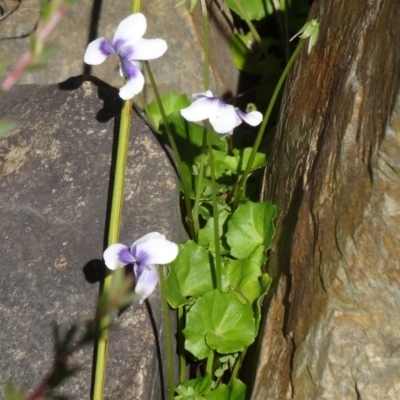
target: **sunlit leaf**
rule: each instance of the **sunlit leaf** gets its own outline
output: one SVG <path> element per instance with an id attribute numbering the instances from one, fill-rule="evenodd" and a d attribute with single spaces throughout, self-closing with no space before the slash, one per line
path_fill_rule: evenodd
<path id="1" fill-rule="evenodd" d="M 276 206 L 268 202 L 260 203 L 254 203 L 249 201 L 234 212 L 228 223 L 228 229 L 226 236 L 229 245 L 231 249 L 232 256 L 239 259 L 245 259 L 251 257 L 251 254 L 257 251 L 260 251 L 259 246 L 264 256 L 264 262 L 266 259 L 265 251 L 271 247 L 272 243 L 272 239 L 275 231 L 273 223 L 277 213 Z"/>
<path id="2" fill-rule="evenodd" d="M 168 116 L 174 112 L 186 107 L 190 105 L 190 101 L 186 95 L 177 93 L 172 91 L 170 91 L 161 96 L 161 100 L 166 116 Z M 156 100 L 154 100 L 149 104 L 148 109 L 155 124 L 156 129 L 158 129 L 160 124 L 162 120 L 161 113 Z"/>
<path id="3" fill-rule="evenodd" d="M 203 247 L 191 241 L 184 244 L 179 244 L 179 255 L 173 262 L 169 264 L 169 273 L 166 279 L 167 293 L 167 300 L 172 308 L 177 308 L 190 303 L 194 302 L 186 297 L 198 297 L 213 289 L 212 268 L 210 264 L 210 253 Z"/>
<path id="4" fill-rule="evenodd" d="M 225 293 L 217 290 L 213 290 L 200 297 L 187 313 L 186 327 L 183 332 L 186 338 L 185 345 L 186 350 L 190 352 L 198 359 L 205 359 L 210 353 L 212 348 L 222 354 L 235 352 L 243 350 L 251 344 L 254 340 L 255 327 L 253 313 L 251 306 L 247 304 L 242 304 L 233 293 L 229 292 Z"/>

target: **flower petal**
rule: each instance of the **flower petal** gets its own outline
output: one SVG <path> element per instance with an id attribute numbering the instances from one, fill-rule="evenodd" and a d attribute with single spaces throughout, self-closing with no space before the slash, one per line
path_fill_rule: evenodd
<path id="1" fill-rule="evenodd" d="M 115 53 L 114 49 L 111 45 L 106 38 L 101 37 L 91 42 L 88 46 L 85 52 L 84 57 L 84 63 L 91 65 L 98 65 L 102 63 L 109 55 Z"/>
<path id="2" fill-rule="evenodd" d="M 188 121 L 201 121 L 209 118 L 214 111 L 216 107 L 216 103 L 218 100 L 214 98 L 211 99 L 207 97 L 202 97 L 192 103 L 189 107 L 181 109 L 179 114 Z"/>
<path id="3" fill-rule="evenodd" d="M 136 13 L 129 16 L 122 21 L 119 25 L 114 35 L 113 40 L 113 44 L 114 48 L 118 51 L 124 46 L 131 45 L 143 36 L 147 28 L 147 22 L 145 16 L 141 13 Z"/>
<path id="4" fill-rule="evenodd" d="M 210 114 L 209 120 L 213 128 L 217 133 L 222 134 L 226 134 L 232 131 L 237 125 L 237 117 L 235 108 L 231 105 L 230 105 L 218 100 L 218 105 L 214 113 Z"/>
<path id="5" fill-rule="evenodd" d="M 138 244 L 143 243 L 151 239 L 162 239 L 166 240 L 166 236 L 158 232 L 151 232 L 143 236 L 134 242 L 131 246 L 131 253 L 133 254 L 135 250 L 134 250 Z"/>
<path id="6" fill-rule="evenodd" d="M 140 296 L 139 300 L 139 304 L 142 304 L 145 299 L 153 292 L 157 284 L 158 280 L 158 275 L 157 270 L 155 265 L 148 265 L 147 267 L 143 268 L 137 280 L 135 288 L 135 292 Z M 136 275 L 136 270 L 135 273 Z"/>
<path id="7" fill-rule="evenodd" d="M 166 51 L 168 47 L 166 41 L 162 39 L 138 39 L 133 45 L 125 47 L 124 48 L 121 54 L 122 57 L 129 61 L 134 60 L 150 60 L 158 58 L 162 56 Z"/>
<path id="8" fill-rule="evenodd" d="M 127 100 L 131 99 L 137 94 L 141 92 L 143 88 L 145 82 L 144 77 L 139 68 L 135 68 L 135 74 L 134 75 L 130 69 L 130 75 L 131 75 L 124 86 L 120 88 L 119 95 L 123 100 Z"/>
<path id="9" fill-rule="evenodd" d="M 209 90 L 208 90 L 205 92 L 196 93 L 192 94 L 192 98 L 198 99 L 200 98 L 209 97 L 207 98 L 212 98 L 214 97 L 211 91 Z"/>
<path id="10" fill-rule="evenodd" d="M 110 246 L 104 251 L 103 256 L 106 265 L 109 269 L 114 270 L 118 268 L 122 267 L 128 264 L 136 262 L 136 260 L 131 254 L 128 247 L 122 244 L 117 243 Z"/>
<path id="11" fill-rule="evenodd" d="M 263 119 L 263 115 L 258 111 L 251 111 L 251 112 L 246 114 L 246 113 L 240 110 L 236 110 L 237 113 L 240 118 L 248 124 L 252 126 L 256 126 L 260 124 L 261 123 Z"/>
<path id="12" fill-rule="evenodd" d="M 174 243 L 169 241 L 164 238 L 159 237 L 159 238 L 154 237 L 149 239 L 144 242 L 140 242 L 132 246 L 131 251 L 133 255 L 137 260 L 137 263 L 141 265 L 142 267 L 154 264 L 166 264 L 172 262 L 177 256 L 179 251 L 178 246 Z"/>

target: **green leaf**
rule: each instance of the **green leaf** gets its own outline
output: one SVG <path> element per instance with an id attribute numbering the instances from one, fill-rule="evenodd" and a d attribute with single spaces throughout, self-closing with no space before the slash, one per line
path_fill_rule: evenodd
<path id="1" fill-rule="evenodd" d="M 224 384 L 219 386 L 216 389 L 209 392 L 204 395 L 205 400 L 230 400 L 230 392 L 228 387 Z"/>
<path id="2" fill-rule="evenodd" d="M 273 14 L 274 10 L 273 3 L 272 5 L 272 0 L 238 0 L 250 20 L 260 20 L 269 15 Z M 226 0 L 227 6 L 236 13 L 243 19 L 240 11 L 236 4 L 236 0 Z"/>
<path id="3" fill-rule="evenodd" d="M 261 318 L 261 310 L 262 304 L 266 294 L 268 292 L 272 282 L 272 280 L 267 274 L 263 274 L 260 278 L 259 280 L 260 288 L 260 295 L 255 304 L 254 305 L 255 326 L 256 328 L 256 335 L 258 334 L 259 326 Z"/>
<path id="4" fill-rule="evenodd" d="M 229 259 L 225 259 L 226 266 L 225 264 L 222 286 L 225 291 L 230 288 L 234 288 L 234 292 L 241 303 L 248 303 L 252 304 L 254 300 L 260 296 L 261 290 L 259 282 L 259 278 L 261 275 L 260 265 L 248 259 L 237 260 Z"/>
<path id="5" fill-rule="evenodd" d="M 185 120 L 177 110 L 168 116 L 168 121 L 173 132 L 180 156 L 184 162 L 191 166 L 196 163 L 196 157 L 200 156 L 202 147 L 203 133 L 203 127 L 197 124 Z M 228 153 L 228 145 L 227 138 L 221 138 L 217 135 L 211 135 L 212 145 L 214 149 Z M 162 132 L 165 131 L 161 123 L 160 128 Z M 168 144 L 167 138 L 166 140 Z"/>
<path id="6" fill-rule="evenodd" d="M 186 338 L 185 345 L 186 350 L 190 352 L 198 359 L 205 359 L 210 353 L 213 348 L 221 354 L 241 351 L 250 345 L 254 340 L 254 322 L 253 312 L 250 305 L 241 303 L 232 292 L 223 293 L 215 289 L 199 298 L 195 304 L 190 308 L 187 314 L 186 327 L 183 332 Z"/>
<path id="7" fill-rule="evenodd" d="M 12 133 L 12 131 L 18 127 L 18 123 L 14 121 L 4 120 L 0 120 L 0 138 L 3 137 L 5 137 Z"/>
<path id="8" fill-rule="evenodd" d="M 224 162 L 224 166 L 230 170 L 234 173 L 237 174 L 244 171 L 246 167 L 252 151 L 252 148 L 246 148 L 241 150 L 235 149 L 233 151 L 234 156 L 226 156 Z M 267 163 L 266 154 L 257 152 L 252 167 L 251 172 L 266 165 Z"/>
<path id="9" fill-rule="evenodd" d="M 215 244 L 214 243 L 214 218 L 210 217 L 207 222 L 204 228 L 200 229 L 199 234 L 199 238 L 198 243 L 203 246 L 208 246 L 212 245 L 211 250 L 214 249 Z M 221 210 L 218 216 L 219 235 L 220 239 L 224 231 L 223 227 L 226 220 L 230 215 L 230 212 L 225 210 Z"/>
<path id="10" fill-rule="evenodd" d="M 177 93 L 172 91 L 170 91 L 161 96 L 161 100 L 166 116 L 168 116 L 174 112 L 186 107 L 190 105 L 190 101 L 186 95 Z M 162 121 L 161 112 L 155 99 L 154 101 L 149 104 L 148 109 L 151 116 L 155 124 L 156 129 L 159 129 L 160 124 Z"/>
<path id="11" fill-rule="evenodd" d="M 191 387 L 188 388 L 182 385 L 179 385 L 175 390 L 178 394 L 178 396 L 175 396 L 174 400 L 205 400 L 203 396 L 196 394 L 195 390 Z"/>
<path id="12" fill-rule="evenodd" d="M 210 261 L 211 254 L 203 247 L 191 241 L 184 244 L 179 244 L 179 252 L 178 256 L 173 262 L 169 264 L 169 273 L 166 279 L 167 293 L 167 300 L 172 308 L 176 308 L 193 303 L 193 299 L 188 299 L 185 297 L 197 297 L 212 290 L 213 284 Z"/>
<path id="13" fill-rule="evenodd" d="M 184 387 L 189 388 L 189 387 L 193 388 L 196 394 L 200 394 L 201 395 L 211 390 L 212 384 L 212 380 L 209 374 L 204 375 L 206 376 L 200 378 L 194 379 L 187 381 L 183 384 Z"/>
<path id="14" fill-rule="evenodd" d="M 272 239 L 275 231 L 273 221 L 276 216 L 276 206 L 268 202 L 260 203 L 254 203 L 249 201 L 244 205 L 238 208 L 233 214 L 228 223 L 228 230 L 226 234 L 227 241 L 231 249 L 231 253 L 235 258 L 242 259 L 249 258 L 255 252 L 260 252 L 259 246 L 263 254 L 264 263 L 266 259 L 265 251 L 271 247 L 272 243 Z"/>
<path id="15" fill-rule="evenodd" d="M 247 389 L 245 384 L 239 380 L 234 378 L 233 383 L 230 392 L 229 400 L 245 400 L 246 398 L 246 391 Z"/>

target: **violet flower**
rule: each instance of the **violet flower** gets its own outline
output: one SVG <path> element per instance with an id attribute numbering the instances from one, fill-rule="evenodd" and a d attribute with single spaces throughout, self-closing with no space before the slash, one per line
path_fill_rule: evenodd
<path id="1" fill-rule="evenodd" d="M 239 125 L 244 121 L 252 126 L 256 126 L 260 124 L 263 118 L 262 114 L 257 111 L 252 111 L 246 114 L 246 113 L 214 97 L 211 91 L 207 90 L 206 92 L 193 94 L 192 97 L 196 99 L 189 107 L 180 110 L 181 115 L 188 121 L 194 122 L 204 120 L 208 118 L 215 132 L 222 136 L 230 135 L 233 133 L 233 129 Z"/>
<path id="2" fill-rule="evenodd" d="M 109 269 L 114 270 L 129 264 L 133 264 L 134 273 L 136 278 L 135 292 L 139 295 L 139 304 L 141 304 L 154 290 L 158 281 L 158 277 L 157 264 L 166 264 L 172 262 L 178 255 L 178 245 L 165 239 L 165 235 L 155 232 L 147 234 L 133 243 L 130 248 L 122 244 L 117 243 L 110 246 L 105 250 L 103 256 L 106 265 Z"/>
<path id="3" fill-rule="evenodd" d="M 123 20 L 119 25 L 115 33 L 111 44 L 105 37 L 99 38 L 90 43 L 87 48 L 84 57 L 84 62 L 91 65 L 98 65 L 104 62 L 107 57 L 112 54 L 118 55 L 120 62 L 120 74 L 127 78 L 127 82 L 120 90 L 119 95 L 124 100 L 129 100 L 142 91 L 144 84 L 144 77 L 140 69 L 139 61 L 155 59 L 163 55 L 167 49 L 167 43 L 161 39 L 141 39 L 147 28 L 146 18 L 142 13 L 137 13 L 131 15 Z"/>

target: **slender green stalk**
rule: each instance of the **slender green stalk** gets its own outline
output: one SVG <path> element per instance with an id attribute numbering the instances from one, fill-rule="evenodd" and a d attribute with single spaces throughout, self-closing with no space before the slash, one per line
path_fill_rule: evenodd
<path id="1" fill-rule="evenodd" d="M 204 87 L 206 92 L 209 88 L 209 82 L 210 78 L 209 69 L 210 62 L 209 61 L 210 56 L 209 33 L 209 22 L 207 10 L 207 6 L 205 0 L 201 0 L 201 5 L 203 17 L 204 29 L 204 52 L 205 56 L 204 69 Z"/>
<path id="2" fill-rule="evenodd" d="M 247 351 L 247 347 L 240 355 L 236 361 L 234 367 L 229 381 L 227 385 L 230 387 L 232 386 L 233 382 L 233 380 L 237 378 L 238 373 L 243 361 Z"/>
<path id="3" fill-rule="evenodd" d="M 180 157 L 177 146 L 167 119 L 155 81 L 150 67 L 148 61 L 144 61 L 146 71 L 150 80 L 152 87 L 162 118 L 167 134 L 172 150 L 174 154 L 183 188 L 184 192 L 184 196 L 187 216 L 187 221 L 191 237 L 193 238 L 197 237 L 194 229 L 192 212 L 191 207 L 189 186 L 186 179 L 183 168 L 183 164 Z"/>
<path id="4" fill-rule="evenodd" d="M 212 195 L 213 213 L 214 231 L 215 253 L 215 271 L 216 285 L 216 289 L 221 290 L 222 288 L 222 280 L 221 263 L 220 244 L 219 233 L 218 212 L 216 182 L 215 176 L 213 155 L 211 139 L 211 131 L 209 127 L 209 123 L 207 123 L 208 153 L 211 178 Z"/>
<path id="5" fill-rule="evenodd" d="M 194 227 L 196 234 L 196 238 L 192 238 L 197 242 L 198 233 L 200 229 L 199 220 L 199 209 L 200 199 L 202 192 L 202 183 L 204 175 L 204 168 L 207 150 L 207 130 L 206 125 L 203 129 L 202 152 L 200 163 L 198 179 L 198 183 L 196 189 L 196 193 L 195 200 L 193 208 L 193 219 Z M 209 22 L 208 18 L 207 7 L 205 1 L 201 0 L 201 4 L 203 16 L 204 28 L 204 50 L 205 54 L 204 71 L 204 89 L 206 92 L 209 88 L 209 48 L 210 50 L 209 41 Z"/>
<path id="6" fill-rule="evenodd" d="M 117 152 L 111 208 L 107 246 L 118 242 L 121 222 L 124 188 L 124 182 L 128 149 L 130 126 L 132 111 L 132 100 L 128 100 L 123 102 L 121 113 Z M 97 344 L 96 364 L 95 368 L 93 394 L 93 400 L 102 400 L 104 391 L 106 370 L 108 347 L 110 319 L 109 313 L 101 319 L 99 326 L 100 332 Z M 101 293 L 105 293 L 109 290 L 112 280 L 112 273 L 106 269 L 106 274 Z"/>
<path id="7" fill-rule="evenodd" d="M 234 192 L 234 200 L 233 209 L 237 208 L 239 204 L 241 196 L 245 186 L 247 179 L 252 167 L 264 133 L 265 129 L 267 125 L 273 108 L 280 90 L 287 75 L 303 44 L 305 40 L 300 40 L 297 46 L 285 68 L 276 86 L 261 124 L 247 164 L 244 172 Z"/>
<path id="8" fill-rule="evenodd" d="M 206 369 L 206 373 L 209 374 L 213 379 L 213 368 L 215 352 L 216 351 L 212 350 L 211 351 L 207 359 Z"/>
<path id="9" fill-rule="evenodd" d="M 132 13 L 136 13 L 141 12 L 142 8 L 142 0 L 132 0 L 131 11 Z"/>
<path id="10" fill-rule="evenodd" d="M 184 307 L 179 307 L 178 310 L 178 340 L 179 362 L 179 383 L 182 384 L 186 381 L 186 360 L 184 342 L 184 337 L 183 333 L 185 318 L 185 314 Z"/>
<path id="11" fill-rule="evenodd" d="M 171 327 L 169 313 L 169 308 L 166 295 L 166 286 L 164 273 L 163 266 L 159 266 L 159 276 L 160 280 L 161 294 L 163 309 L 164 322 L 165 332 L 166 354 L 167 360 L 167 368 L 168 390 L 168 400 L 174 400 L 174 386 L 175 388 L 174 380 L 173 357 L 172 342 L 171 331 Z"/>
<path id="12" fill-rule="evenodd" d="M 196 235 L 196 237 L 192 239 L 196 242 L 198 241 L 198 233 L 200 229 L 199 218 L 199 211 L 200 199 L 202 192 L 202 186 L 204 175 L 205 163 L 207 151 L 207 128 L 206 125 L 203 129 L 202 152 L 200 161 L 200 165 L 198 175 L 198 180 L 196 188 L 195 199 L 193 207 L 193 218 L 194 228 Z"/>
<path id="13" fill-rule="evenodd" d="M 268 59 L 268 54 L 267 50 L 266 50 L 261 38 L 256 29 L 253 23 L 252 23 L 245 10 L 239 1 L 240 0 L 235 0 L 236 5 L 238 8 L 241 15 L 240 16 L 244 19 L 254 38 L 259 45 L 266 58 Z"/>

